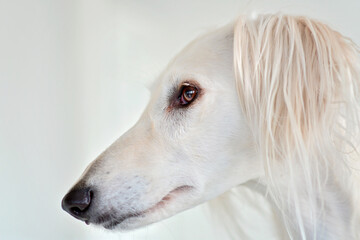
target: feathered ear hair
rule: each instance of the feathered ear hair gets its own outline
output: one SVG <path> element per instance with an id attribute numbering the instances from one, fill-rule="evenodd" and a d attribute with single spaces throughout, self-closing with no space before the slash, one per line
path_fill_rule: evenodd
<path id="1" fill-rule="evenodd" d="M 234 60 L 237 88 L 243 111 L 257 141 L 264 162 L 268 192 L 282 213 L 290 235 L 293 239 L 315 239 L 325 235 L 328 229 L 324 219 L 335 217 L 335 213 L 326 211 L 329 207 L 326 202 L 328 185 L 339 186 L 350 173 L 347 169 L 347 153 L 349 146 L 354 150 L 358 142 L 359 122 L 360 71 L 357 47 L 348 39 L 321 23 L 307 18 L 278 15 L 265 15 L 252 20 L 242 16 L 236 23 L 234 33 Z M 344 239 L 342 235 L 337 239 Z"/>

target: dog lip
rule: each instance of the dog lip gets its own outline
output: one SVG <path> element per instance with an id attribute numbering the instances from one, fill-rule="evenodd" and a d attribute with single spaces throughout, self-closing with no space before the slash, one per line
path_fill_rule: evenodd
<path id="1" fill-rule="evenodd" d="M 132 213 L 124 215 L 119 218 L 112 220 L 110 214 L 106 214 L 99 217 L 93 223 L 103 225 L 104 228 L 110 230 L 114 229 L 117 225 L 121 224 L 124 221 L 130 218 L 133 218 L 143 216 L 159 208 L 164 207 L 165 203 L 167 202 L 173 198 L 172 194 L 176 194 L 193 189 L 195 187 L 188 185 L 183 185 L 178 187 L 177 187 L 164 196 L 161 200 L 151 207 L 143 211 L 141 211 L 137 213 Z M 89 221 L 86 221 L 86 224 L 89 224 Z"/>
<path id="2" fill-rule="evenodd" d="M 187 191 L 192 189 L 195 187 L 188 185 L 183 185 L 176 188 L 171 191 L 166 195 L 156 204 L 152 207 L 145 211 L 146 213 L 149 212 L 153 211 L 160 207 L 160 208 L 162 207 L 175 196 L 172 195 L 180 194 L 185 191 Z"/>
<path id="3" fill-rule="evenodd" d="M 194 187 L 189 185 L 182 185 L 172 190 L 167 194 L 158 202 L 153 206 L 144 211 L 143 214 L 146 214 L 157 210 L 158 209 L 163 207 L 170 201 L 174 198 L 174 195 L 180 194 L 185 191 L 190 191 L 188 190 L 194 189 Z"/>

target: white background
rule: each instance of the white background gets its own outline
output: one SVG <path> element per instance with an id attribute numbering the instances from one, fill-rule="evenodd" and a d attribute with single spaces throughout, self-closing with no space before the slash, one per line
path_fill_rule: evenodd
<path id="1" fill-rule="evenodd" d="M 87 226 L 71 217 L 61 210 L 60 203 L 62 197 L 81 174 L 87 164 L 135 122 L 144 108 L 149 97 L 146 85 L 156 78 L 169 60 L 188 42 L 200 34 L 227 23 L 243 12 L 258 11 L 279 11 L 310 15 L 322 20 L 360 44 L 360 1 L 339 1 L 330 0 L 286 1 L 184 0 L 180 1 L 108 0 L 0 0 L 0 239 L 5 240 L 124 239 L 170 240 L 191 239 L 214 239 L 210 223 L 201 206 L 165 221 L 139 231 L 122 234 L 112 234 Z"/>

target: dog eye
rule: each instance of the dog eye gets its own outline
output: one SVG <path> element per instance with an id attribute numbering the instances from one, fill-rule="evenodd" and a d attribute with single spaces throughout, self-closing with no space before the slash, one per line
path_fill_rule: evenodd
<path id="1" fill-rule="evenodd" d="M 180 97 L 179 95 L 180 105 L 185 106 L 189 104 L 196 99 L 198 92 L 197 88 L 193 86 L 187 85 L 186 85 L 182 87 L 180 93 L 181 91 Z"/>

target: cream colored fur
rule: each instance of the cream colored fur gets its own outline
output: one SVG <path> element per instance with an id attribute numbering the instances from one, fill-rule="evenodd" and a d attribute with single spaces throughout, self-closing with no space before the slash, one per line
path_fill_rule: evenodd
<path id="1" fill-rule="evenodd" d="M 322 23 L 303 17 L 296 17 L 277 15 L 268 15 L 252 20 L 240 18 L 235 27 L 234 58 L 238 92 L 242 108 L 254 135 L 264 162 L 268 191 L 275 203 L 283 213 L 284 221 L 290 235 L 295 239 L 352 239 L 350 224 L 357 207 L 353 200 L 354 190 L 350 188 L 353 172 L 346 152 L 354 150 L 358 143 L 359 125 L 359 68 L 358 49 L 351 41 Z"/>

